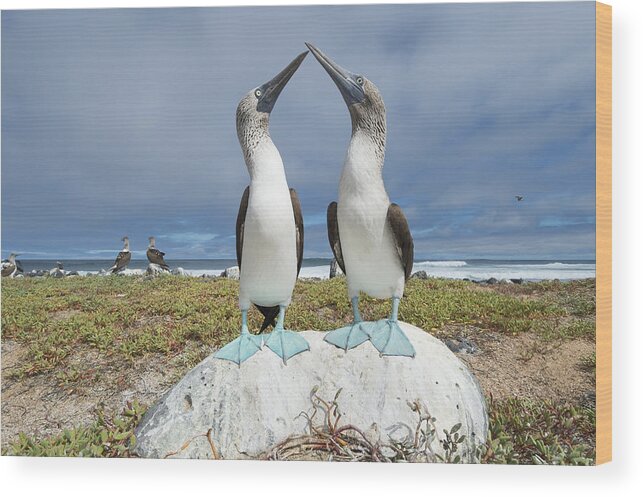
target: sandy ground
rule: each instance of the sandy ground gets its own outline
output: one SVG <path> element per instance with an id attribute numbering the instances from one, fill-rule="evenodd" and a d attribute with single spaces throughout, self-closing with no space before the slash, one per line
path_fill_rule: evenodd
<path id="1" fill-rule="evenodd" d="M 595 387 L 594 374 L 583 366 L 583 360 L 594 352 L 595 346 L 590 342 L 583 340 L 574 340 L 555 343 L 545 343 L 533 334 L 525 334 L 512 338 L 496 333 L 484 332 L 472 338 L 481 350 L 476 353 L 455 353 L 458 357 L 466 363 L 476 376 L 484 392 L 495 399 L 500 400 L 510 397 L 515 397 L 561 401 L 585 401 L 594 394 Z"/>
<path id="2" fill-rule="evenodd" d="M 150 405 L 162 395 L 176 380 L 176 366 L 168 366 L 168 359 L 160 355 L 150 355 L 127 364 L 121 364 L 108 357 L 102 357 L 95 351 L 77 351 L 69 360 L 68 367 L 75 367 L 82 372 L 79 381 L 68 384 L 54 374 L 43 374 L 18 380 L 12 379 L 9 374 L 16 365 L 20 364 L 28 349 L 13 341 L 2 341 L 2 447 L 6 446 L 21 432 L 40 438 L 58 433 L 63 429 L 95 421 L 97 408 L 102 407 L 106 413 L 120 412 L 127 402 L 135 399 L 146 405 Z"/>
<path id="3" fill-rule="evenodd" d="M 11 378 L 11 371 L 22 362 L 27 349 L 13 340 L 2 341 L 2 447 L 6 446 L 21 432 L 40 438 L 58 433 L 63 429 L 92 422 L 96 417 L 96 409 L 101 405 L 106 413 L 119 412 L 128 400 L 137 400 L 145 405 L 151 405 L 189 369 L 180 356 L 170 358 L 160 355 L 149 354 L 132 362 L 122 363 L 113 357 L 101 355 L 91 350 L 77 350 L 69 360 L 65 369 L 80 371 L 80 377 L 68 383 L 59 373 L 43 374 L 18 380 Z M 579 402 L 592 402 L 594 389 L 594 373 L 582 367 L 582 361 L 594 352 L 594 344 L 583 339 L 556 343 L 544 342 L 531 333 L 515 337 L 489 332 L 484 332 L 470 326 L 445 330 L 440 336 L 465 337 L 478 347 L 475 353 L 459 352 L 455 354 L 473 370 L 486 394 L 497 400 L 515 396 L 524 398 Z"/>

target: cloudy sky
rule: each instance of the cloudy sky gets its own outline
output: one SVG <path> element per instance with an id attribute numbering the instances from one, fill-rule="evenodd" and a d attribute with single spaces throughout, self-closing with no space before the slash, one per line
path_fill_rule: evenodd
<path id="1" fill-rule="evenodd" d="M 311 41 L 345 67 L 366 76 L 378 86 L 387 105 L 388 139 L 384 178 L 390 198 L 405 209 L 415 240 L 417 258 L 594 259 L 595 250 L 595 103 L 594 2 L 516 4 L 471 4 L 232 8 L 6 11 L 2 12 L 2 257 L 15 250 L 27 258 L 112 258 L 126 233 L 141 257 L 151 234 L 171 259 L 234 257 L 234 221 L 248 176 L 236 137 L 235 110 L 242 95 L 275 75 Z M 290 186 L 298 189 L 306 225 L 306 257 L 330 257 L 325 228 L 326 205 L 337 198 L 337 186 L 350 133 L 349 114 L 337 89 L 313 57 L 309 56 L 278 100 L 271 117 L 271 134 L 283 157 Z"/>

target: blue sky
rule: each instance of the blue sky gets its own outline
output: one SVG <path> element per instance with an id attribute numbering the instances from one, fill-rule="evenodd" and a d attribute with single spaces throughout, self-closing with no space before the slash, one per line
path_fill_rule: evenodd
<path id="1" fill-rule="evenodd" d="M 233 257 L 236 212 L 249 176 L 235 135 L 236 104 L 246 92 L 270 79 L 311 41 L 349 70 L 363 74 L 378 86 L 387 105 L 388 139 L 384 178 L 391 200 L 404 207 L 414 236 L 417 258 L 594 259 L 595 252 L 595 105 L 594 2 L 561 3 L 450 4 L 298 7 L 3 11 L 2 23 L 2 256 L 21 251 L 23 258 L 113 258 L 125 233 L 141 257 L 151 234 L 170 259 Z M 351 128 L 348 112 L 338 90 L 312 56 L 308 57 L 280 97 L 271 115 L 271 134 L 283 157 L 289 184 L 299 192 L 306 225 L 305 257 L 330 257 L 325 228 L 325 207 L 334 199 Z"/>

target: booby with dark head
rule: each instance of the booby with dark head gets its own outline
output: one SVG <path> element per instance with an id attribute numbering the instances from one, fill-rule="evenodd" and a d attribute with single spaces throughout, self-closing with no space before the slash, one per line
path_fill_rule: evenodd
<path id="1" fill-rule="evenodd" d="M 111 273 L 115 274 L 120 272 L 126 269 L 129 264 L 131 260 L 131 255 L 129 243 L 129 239 L 126 235 L 122 240 L 124 244 L 123 248 L 117 256 L 113 265 L 109 270 Z"/>
<path id="2" fill-rule="evenodd" d="M 11 253 L 7 259 L 2 261 L 1 270 L 1 277 L 10 277 L 12 278 L 19 274 L 23 272 L 19 261 L 16 261 L 16 257 L 20 254 Z"/>
<path id="3" fill-rule="evenodd" d="M 167 264 L 164 260 L 165 253 L 157 249 L 155 245 L 155 237 L 153 236 L 148 237 L 149 243 L 146 254 L 148 259 L 150 263 L 157 264 L 165 270 L 169 270 L 169 266 Z"/>
<path id="4" fill-rule="evenodd" d="M 382 355 L 416 356 L 414 348 L 398 324 L 398 307 L 404 291 L 405 282 L 410 276 L 413 263 L 413 241 L 406 218 L 398 205 L 390 202 L 382 177 L 386 143 L 386 114 L 384 102 L 377 87 L 364 76 L 343 69 L 313 45 L 305 43 L 337 86 L 349 110 L 352 124 L 352 133 L 340 181 L 338 202 L 333 202 L 328 206 L 327 225 L 330 245 L 337 260 L 347 277 L 348 291 L 352 303 L 354 318 L 352 325 L 329 332 L 325 337 L 326 341 L 346 350 L 354 347 L 369 339 Z M 392 298 L 392 311 L 389 318 L 370 324 L 362 321 L 358 308 L 360 291 L 376 298 Z"/>
<path id="5" fill-rule="evenodd" d="M 278 97 L 306 56 L 305 52 L 298 56 L 282 71 L 268 82 L 250 91 L 239 103 L 236 116 L 237 133 L 250 177 L 250 184 L 243 193 L 237 219 L 236 232 L 237 261 L 240 268 L 239 304 L 242 316 L 242 324 L 240 336 L 217 352 L 215 357 L 232 361 L 239 364 L 260 350 L 263 343 L 286 363 L 288 358 L 310 349 L 307 341 L 295 333 L 284 329 L 284 319 L 302 262 L 304 229 L 300 204 L 296 192 L 288 186 L 281 156 L 269 134 L 269 118 Z M 277 317 L 272 333 L 265 338 L 250 334 L 247 323 L 247 313 L 252 303 L 259 308 L 265 318 L 262 331 Z"/>

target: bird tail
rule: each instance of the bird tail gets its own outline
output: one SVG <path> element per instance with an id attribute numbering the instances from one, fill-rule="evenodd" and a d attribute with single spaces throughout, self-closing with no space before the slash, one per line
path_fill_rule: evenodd
<path id="1" fill-rule="evenodd" d="M 267 307 L 255 305 L 262 314 L 264 316 L 264 320 L 260 329 L 260 332 L 262 332 L 270 326 L 276 326 L 276 319 L 279 314 L 279 310 L 280 310 L 279 306 Z"/>

